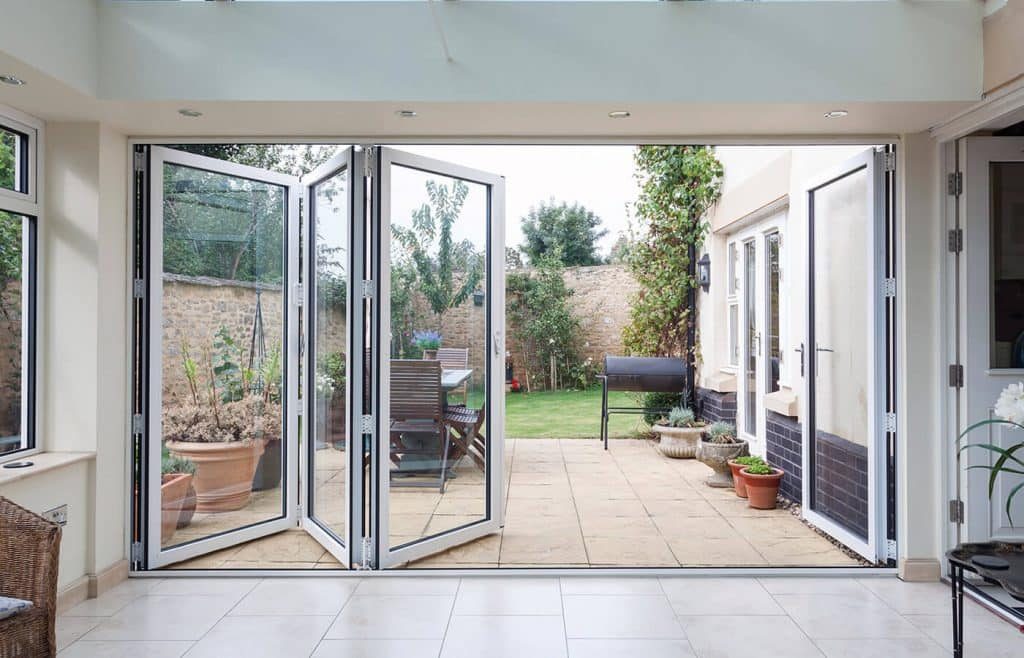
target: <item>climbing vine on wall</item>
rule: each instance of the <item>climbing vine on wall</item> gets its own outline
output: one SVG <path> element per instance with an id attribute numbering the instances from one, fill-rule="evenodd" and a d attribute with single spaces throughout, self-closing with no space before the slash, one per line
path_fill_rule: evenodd
<path id="1" fill-rule="evenodd" d="M 689 292 L 697 287 L 692 260 L 702 244 L 708 228 L 706 214 L 720 196 L 724 170 L 711 148 L 704 146 L 647 146 L 638 146 L 634 156 L 640 192 L 635 207 L 640 227 L 636 240 L 629 250 L 628 264 L 641 288 L 631 301 L 630 320 L 623 330 L 623 344 L 630 354 L 653 356 L 690 356 L 694 346 L 687 343 L 689 325 L 696 322 L 696 308 L 690 308 Z"/>

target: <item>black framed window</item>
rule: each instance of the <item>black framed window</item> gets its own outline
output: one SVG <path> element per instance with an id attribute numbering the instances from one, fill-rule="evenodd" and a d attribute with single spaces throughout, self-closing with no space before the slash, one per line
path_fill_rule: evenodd
<path id="1" fill-rule="evenodd" d="M 6 461 L 11 455 L 36 448 L 34 428 L 35 324 L 36 240 L 37 207 L 35 199 L 34 168 L 35 130 L 0 114 L 0 460 Z"/>

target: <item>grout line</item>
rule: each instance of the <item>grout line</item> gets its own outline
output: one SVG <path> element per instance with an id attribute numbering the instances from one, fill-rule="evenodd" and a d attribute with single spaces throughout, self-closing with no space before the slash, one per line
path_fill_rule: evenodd
<path id="1" fill-rule="evenodd" d="M 442 655 L 448 638 L 448 634 L 450 630 L 452 620 L 454 616 L 454 609 L 457 604 L 458 599 L 464 579 L 460 578 L 457 585 L 455 593 L 452 600 L 449 616 L 438 652 L 438 658 Z"/>
<path id="2" fill-rule="evenodd" d="M 565 648 L 565 656 L 568 658 L 569 654 L 568 636 L 565 618 L 565 596 L 562 587 L 562 578 L 558 576 L 557 580 L 561 611 L 562 612 L 561 616 L 563 631 L 563 637 Z"/>

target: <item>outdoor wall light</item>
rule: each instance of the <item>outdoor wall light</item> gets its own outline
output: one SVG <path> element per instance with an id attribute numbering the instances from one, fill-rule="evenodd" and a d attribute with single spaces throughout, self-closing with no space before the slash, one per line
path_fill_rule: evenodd
<path id="1" fill-rule="evenodd" d="M 26 84 L 24 80 L 17 77 L 13 75 L 7 74 L 0 74 L 0 82 L 13 86 L 22 86 Z"/>
<path id="2" fill-rule="evenodd" d="M 185 117 L 192 118 L 196 118 L 202 116 L 202 112 L 194 109 L 188 108 L 182 108 L 178 110 L 179 114 Z"/>
<path id="3" fill-rule="evenodd" d="M 485 296 L 484 291 L 478 289 L 473 292 L 473 302 L 475 306 L 482 306 L 484 302 Z"/>
<path id="4" fill-rule="evenodd" d="M 711 265 L 709 256 L 706 252 L 697 262 L 697 274 L 698 282 L 702 289 L 707 292 L 710 286 L 710 265 Z"/>
<path id="5" fill-rule="evenodd" d="M 824 114 L 824 117 L 828 119 L 832 119 L 845 117 L 850 113 L 846 110 L 840 109 L 829 111 Z"/>
<path id="6" fill-rule="evenodd" d="M 413 118 L 417 116 L 417 112 L 413 110 L 405 109 L 398 110 L 394 113 L 399 117 L 402 118 Z"/>
<path id="7" fill-rule="evenodd" d="M 608 113 L 609 118 L 618 119 L 629 118 L 632 114 L 628 111 L 623 110 L 613 111 Z"/>

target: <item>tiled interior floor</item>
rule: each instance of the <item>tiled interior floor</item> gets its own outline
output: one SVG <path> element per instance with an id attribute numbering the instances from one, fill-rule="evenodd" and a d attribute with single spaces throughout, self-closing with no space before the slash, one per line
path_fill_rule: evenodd
<path id="1" fill-rule="evenodd" d="M 729 489 L 713 489 L 703 483 L 711 470 L 698 461 L 665 458 L 651 441 L 626 439 L 613 441 L 606 452 L 597 440 L 520 439 L 506 441 L 505 475 L 507 485 L 506 524 L 501 532 L 412 563 L 417 568 L 480 568 L 542 566 L 601 567 L 730 566 L 854 566 L 860 564 L 786 510 L 752 510 Z M 483 510 L 484 476 L 467 458 L 462 461 L 443 495 L 436 489 L 393 489 L 391 507 L 391 540 L 393 546 L 474 521 Z M 297 529 L 176 565 L 180 568 L 327 568 L 339 566 L 330 555 L 311 538 Z M 328 449 L 316 472 L 319 491 L 339 492 L 345 474 Z M 328 508 L 334 516 L 343 511 L 343 501 Z M 324 501 L 337 500 L 338 496 L 318 495 Z"/>
<path id="2" fill-rule="evenodd" d="M 422 577 L 226 579 L 194 578 L 128 580 L 99 598 L 82 603 L 57 619 L 57 632 L 62 658 L 107 657 L 261 657 L 488 658 L 599 658 L 637 656 L 648 658 L 811 658 L 940 658 L 951 654 L 949 590 L 939 583 L 904 583 L 894 578 L 799 578 L 599 577 L 583 575 L 571 577 Z M 1024 654 L 1024 637 L 1016 628 L 970 602 L 965 609 L 967 658 L 1018 658 Z"/>

